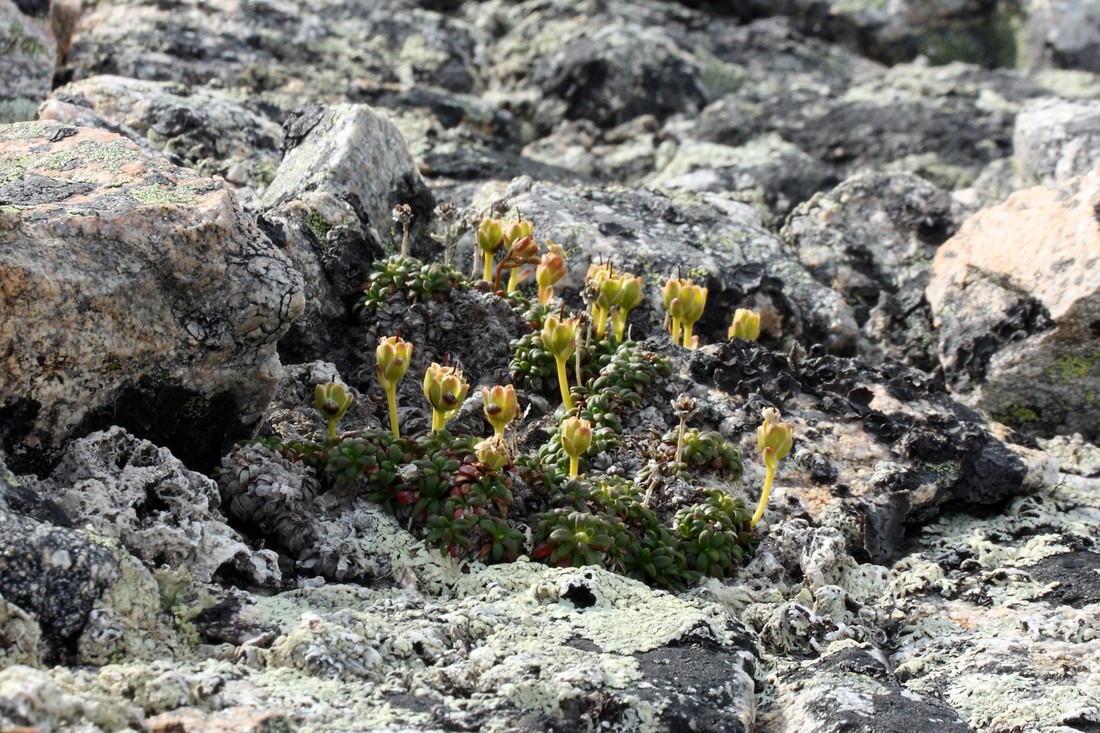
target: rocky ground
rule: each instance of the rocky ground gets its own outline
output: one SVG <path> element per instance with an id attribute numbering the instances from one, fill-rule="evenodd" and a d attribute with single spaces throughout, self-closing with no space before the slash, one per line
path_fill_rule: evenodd
<path id="1" fill-rule="evenodd" d="M 892 731 L 1100 732 L 1100 19 L 1093 0 L 631 2 L 611 1 L 0 0 L 0 730 L 75 731 Z M 579 482 L 566 480 L 555 364 L 535 335 L 551 310 L 582 311 L 589 263 L 608 262 L 646 282 L 623 344 L 592 339 L 583 347 L 579 413 L 597 425 Z M 552 308 L 538 308 L 532 281 L 510 297 L 470 278 L 479 220 L 522 216 L 566 253 Z M 777 407 L 795 434 L 762 521 L 750 533 L 743 522 L 766 478 L 755 432 L 766 407 Z M 663 327 L 662 282 L 679 274 L 709 289 L 695 350 L 675 344 Z M 521 413 L 504 466 L 472 450 L 492 430 L 482 416 L 482 387 L 514 383 Z M 442 437 L 428 438 L 432 415 L 420 387 L 426 367 L 459 363 L 471 388 Z M 385 438 L 387 400 L 375 377 L 378 339 L 399 333 L 414 349 L 396 398 L 404 443 Z M 316 385 L 334 381 L 355 398 L 330 444 L 313 399 Z M 727 334 L 736 308 L 761 314 L 756 342 Z M 408 260 L 394 260 L 405 233 L 393 210 L 409 205 Z M 677 430 L 684 425 L 687 448 L 676 464 Z"/>

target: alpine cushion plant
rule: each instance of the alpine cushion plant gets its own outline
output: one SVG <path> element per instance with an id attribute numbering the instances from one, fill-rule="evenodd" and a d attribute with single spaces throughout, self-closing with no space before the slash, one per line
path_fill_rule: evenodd
<path id="1" fill-rule="evenodd" d="M 788 455 L 793 445 L 793 427 L 791 423 L 780 423 L 780 412 L 772 407 L 762 409 L 763 423 L 757 428 L 757 438 L 758 446 L 761 451 L 766 470 L 765 480 L 758 506 L 751 519 L 750 526 L 755 526 L 763 516 L 770 493 L 779 461 Z"/>

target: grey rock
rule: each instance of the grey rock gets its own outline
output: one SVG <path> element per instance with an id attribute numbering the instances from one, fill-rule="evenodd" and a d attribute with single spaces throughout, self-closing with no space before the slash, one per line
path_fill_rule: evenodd
<path id="1" fill-rule="evenodd" d="M 1014 162 L 1022 187 L 1040 184 L 1057 184 L 1090 171 L 1100 162 L 1100 101 L 1072 101 L 1049 98 L 1029 103 L 1017 116 L 1014 137 Z"/>
<path id="2" fill-rule="evenodd" d="M 186 568 L 196 583 L 208 583 L 217 576 L 231 577 L 259 587 L 276 587 L 281 579 L 274 553 L 270 550 L 254 551 L 245 544 L 242 537 L 225 523 L 215 482 L 187 469 L 165 449 L 135 438 L 117 426 L 72 442 L 46 485 L 44 493 L 61 507 L 74 524 L 117 541 L 151 570 L 166 566 L 172 569 Z"/>
<path id="3" fill-rule="evenodd" d="M 372 229 L 364 230 L 356 210 L 345 201 L 326 191 L 302 193 L 300 197 L 269 209 L 256 218 L 259 227 L 278 248 L 283 251 L 302 275 L 305 298 L 304 313 L 278 342 L 281 360 L 291 364 L 309 362 L 323 358 L 337 362 L 340 371 L 348 371 L 355 357 L 351 330 L 352 314 L 367 282 L 372 264 L 382 257 L 382 246 Z"/>
<path id="4" fill-rule="evenodd" d="M 1026 15 L 1022 35 L 1024 43 L 1024 55 L 1029 66 L 1084 70 L 1094 73 L 1100 72 L 1100 4 L 1092 0 L 1031 0 L 1025 4 Z"/>
<path id="5" fill-rule="evenodd" d="M 401 133 L 386 116 L 364 105 L 340 105 L 328 108 L 313 104 L 295 110 L 284 125 L 284 158 L 262 201 L 262 207 L 267 210 L 301 199 L 308 193 L 329 193 L 353 208 L 363 230 L 393 248 L 399 247 L 401 229 L 392 218 L 393 208 L 401 203 L 412 207 L 413 219 L 410 228 L 410 253 L 424 255 L 435 250 L 429 235 L 435 201 L 419 174 Z"/>
<path id="6" fill-rule="evenodd" d="M 258 5 L 232 0 L 219 3 L 215 13 L 204 3 L 189 1 L 171 7 L 152 5 L 136 7 L 124 2 L 99 3 L 85 11 L 65 66 L 76 80 L 105 73 L 146 80 L 180 82 L 190 86 L 210 85 L 235 90 L 288 109 L 306 102 L 354 96 L 360 87 L 370 88 L 377 83 L 418 82 L 464 93 L 482 84 L 473 61 L 477 52 L 474 29 L 454 18 L 419 8 L 414 1 L 399 0 L 365 8 L 358 3 L 336 0 L 307 4 L 285 0 Z"/>
<path id="7" fill-rule="evenodd" d="M 890 362 L 874 368 L 861 360 L 822 355 L 786 357 L 739 338 L 694 352 L 688 367 L 692 379 L 725 392 L 731 399 L 714 407 L 726 417 L 722 430 L 735 435 L 745 434 L 758 423 L 758 407 L 770 404 L 797 422 L 794 433 L 800 437 L 791 460 L 798 469 L 799 491 L 781 490 L 769 505 L 780 512 L 787 500 L 820 523 L 841 529 L 853 551 L 878 563 L 890 561 L 900 552 L 906 526 L 922 522 L 936 515 L 944 504 L 954 501 L 981 506 L 996 504 L 1022 492 L 1044 475 L 1027 461 L 1018 447 L 1006 444 L 989 429 L 980 414 L 944 395 L 941 382 L 921 371 Z M 833 469 L 828 480 L 815 479 L 814 458 L 826 459 Z M 853 441 L 861 445 L 859 460 L 838 446 Z M 814 414 L 815 428 L 801 422 Z"/>
<path id="8" fill-rule="evenodd" d="M 0 0 L 0 80 L 0 125 L 33 119 L 35 107 L 49 95 L 58 51 L 57 42 L 45 13 L 35 13 L 33 8 L 25 8 L 11 0 Z"/>
<path id="9" fill-rule="evenodd" d="M 876 361 L 888 358 L 930 371 L 936 366 L 936 338 L 923 292 L 930 275 L 931 261 L 938 247 L 959 229 L 964 213 L 948 192 L 909 172 L 868 172 L 851 177 L 832 190 L 817 195 L 797 208 L 787 220 L 780 234 L 796 250 L 799 260 L 819 282 L 840 294 L 852 307 L 862 331 L 861 355 Z"/>
<path id="10" fill-rule="evenodd" d="M 0 178 L 0 218 L 4 247 L 0 260 L 6 317 L 0 325 L 0 348 L 8 377 L 0 389 L 0 400 L 10 418 L 1 436 L 12 468 L 19 471 L 49 457 L 69 437 L 113 421 L 173 448 L 189 465 L 213 466 L 224 442 L 237 438 L 255 423 L 273 390 L 278 364 L 274 343 L 303 309 L 301 277 L 240 209 L 224 184 L 148 156 L 125 138 L 95 130 L 39 121 L 0 128 L 0 146 L 5 162 Z M 57 241 L 67 242 L 62 262 L 41 256 Z"/>
<path id="11" fill-rule="evenodd" d="M 767 224 L 773 225 L 782 220 L 795 206 L 837 182 L 835 171 L 832 167 L 812 157 L 773 133 L 747 141 L 738 147 L 702 142 L 686 142 L 673 148 L 671 153 L 666 149 L 658 150 L 658 157 L 671 157 L 656 173 L 642 180 L 646 186 L 666 191 L 680 190 L 716 193 L 754 206 Z"/>
<path id="12" fill-rule="evenodd" d="M 739 12 L 750 16 L 779 14 L 790 16 L 808 33 L 845 45 L 867 56 L 886 63 L 895 63 L 923 56 L 938 64 L 963 61 L 994 67 L 1012 65 L 1017 41 L 1012 7 L 990 6 L 980 0 L 904 0 L 892 3 L 866 2 L 845 2 L 841 0 L 751 0 L 740 5 Z"/>
<path id="13" fill-rule="evenodd" d="M 100 664 L 119 654 L 147 657 L 157 644 L 174 644 L 174 634 L 159 627 L 160 604 L 157 586 L 150 573 L 124 552 L 113 548 L 84 531 L 55 527 L 7 511 L 0 513 L 0 553 L 4 562 L 0 572 L 0 593 L 10 618 L 13 613 L 21 620 L 21 628 L 37 639 L 23 651 L 27 656 L 37 648 L 39 658 L 35 662 L 57 662 L 69 660 Z M 27 639 L 13 638 L 13 646 L 17 647 Z"/>

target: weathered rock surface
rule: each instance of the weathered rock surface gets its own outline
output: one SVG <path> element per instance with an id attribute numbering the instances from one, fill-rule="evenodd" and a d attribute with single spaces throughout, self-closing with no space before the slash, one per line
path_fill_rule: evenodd
<path id="1" fill-rule="evenodd" d="M 261 205 L 266 210 L 301 199 L 308 193 L 328 193 L 352 207 L 365 233 L 369 231 L 375 240 L 388 242 L 391 253 L 401 240 L 401 230 L 392 217 L 393 208 L 399 204 L 412 206 L 413 218 L 410 228 L 410 251 L 422 255 L 434 251 L 434 244 L 428 235 L 435 200 L 418 173 L 405 141 L 400 132 L 386 116 L 364 105 L 344 105 L 328 108 L 318 105 L 308 105 L 295 110 L 284 125 L 284 159 L 265 193 Z"/>
<path id="2" fill-rule="evenodd" d="M 269 550 L 253 551 L 239 534 L 226 525 L 222 514 L 216 485 L 211 479 L 186 469 L 169 451 L 133 437 L 117 426 L 72 442 L 49 480 L 39 485 L 39 490 L 61 508 L 74 525 L 93 531 L 98 535 L 115 540 L 152 570 L 166 566 L 174 571 L 185 567 L 197 583 L 209 583 L 216 575 L 261 587 L 277 587 L 281 579 L 275 553 Z"/>
<path id="3" fill-rule="evenodd" d="M 1047 184 L 1052 185 L 1064 182 L 1071 178 L 1088 173 L 1100 162 L 1100 101 L 1068 101 L 1050 97 L 1029 104 L 1017 116 L 1013 141 L 1016 172 L 1023 185 Z"/>
<path id="4" fill-rule="evenodd" d="M 79 312 L 109 299 L 126 318 L 171 300 L 159 320 L 158 370 L 120 374 L 130 361 L 60 363 L 54 345 L 104 332 L 99 321 L 73 319 L 13 346 L 12 363 L 40 367 L 39 396 L 95 387 L 102 399 L 71 431 L 125 425 L 73 442 L 59 466 L 8 454 L 23 476 L 0 469 L 0 728 L 186 731 L 262 729 L 654 731 L 1090 731 L 1100 726 L 1096 637 L 1100 450 L 1084 422 L 1043 427 L 1047 441 L 994 424 L 944 391 L 924 294 L 930 255 L 959 225 L 961 212 L 1000 203 L 1029 175 L 1048 176 L 1090 165 L 1091 129 L 1032 111 L 1089 108 L 1100 96 L 1100 77 L 1085 71 L 992 69 L 946 59 L 1091 68 L 1090 2 L 755 0 L 741 3 L 509 0 L 266 0 L 97 1 L 86 9 L 44 114 L 65 122 L 29 128 L 96 142 L 62 157 L 56 140 L 9 141 L 30 158 L 0 158 L 0 233 L 37 222 L 51 234 L 28 253 L 75 252 L 38 285 Z M 340 430 L 370 430 L 386 423 L 386 405 L 373 374 L 376 338 L 399 332 L 416 346 L 398 397 L 402 433 L 416 439 L 429 429 L 419 374 L 449 351 L 475 383 L 449 429 L 485 435 L 479 386 L 508 375 L 508 341 L 530 331 L 531 313 L 477 287 L 410 299 L 400 290 L 352 314 L 368 269 L 401 241 L 391 208 L 411 196 L 414 250 L 434 257 L 432 198 L 461 205 L 458 264 L 469 266 L 470 224 L 496 202 L 568 248 L 570 272 L 558 294 L 577 307 L 586 265 L 602 256 L 648 277 L 648 302 L 629 319 L 642 348 L 672 361 L 620 415 L 620 442 L 581 461 L 588 479 L 647 482 L 674 453 L 672 399 L 685 392 L 697 401 L 688 428 L 717 431 L 744 454 L 743 480 L 701 465 L 652 485 L 660 521 L 713 488 L 752 504 L 764 479 L 755 434 L 762 405 L 776 404 L 795 425 L 794 449 L 780 467 L 757 549 L 743 566 L 680 593 L 658 592 L 596 567 L 556 569 L 525 561 L 490 567 L 425 545 L 417 521 L 395 521 L 356 484 L 258 445 L 229 450 L 222 425 L 262 420 L 263 435 L 319 441 L 325 424 L 312 406 L 314 384 L 343 377 L 355 399 Z M 1041 363 L 1083 328 L 1080 344 L 1095 343 L 1091 294 L 1076 291 L 1062 318 L 1047 301 L 1097 280 L 1075 264 L 1047 279 L 965 272 L 980 292 L 940 312 L 949 380 L 972 400 L 1029 324 L 1043 327 L 1022 365 Z M 178 325 L 242 310 L 229 292 L 291 293 L 289 267 L 302 273 L 297 294 L 270 331 L 232 352 L 223 386 L 205 389 L 226 351 L 188 341 Z M 699 352 L 673 347 L 662 329 L 656 287 L 676 266 L 711 287 Z M 521 384 L 518 450 L 531 458 L 556 429 L 557 385 L 542 377 Z M 1049 230 L 1089 237 L 1095 213 L 1073 182 L 1035 205 Z M 1012 389 L 1072 379 L 1056 397 L 1088 406 L 1094 368 L 1068 358 Z M 550 503 L 547 483 L 516 469 L 507 520 L 514 529 Z M 761 343 L 725 342 L 730 311 L 749 304 L 765 314 Z M 98 284 L 153 261 L 173 273 L 103 295 Z M 37 417 L 23 402 L 0 412 L 4 441 Z M 281 264 L 242 280 L 224 274 L 259 251 Z M 39 18 L 80 1 L 17 0 L 18 11 Z M 177 464 L 168 450 L 189 465 L 223 466 L 217 485 Z M 277 160 L 285 148 L 278 197 L 259 199 Z M 251 214 L 208 203 L 234 195 Z M 70 34 L 53 16 L 63 58 Z M 63 609 L 42 588 L 72 593 Z M 158 261 L 117 252 L 172 252 Z"/>
<path id="5" fill-rule="evenodd" d="M 147 149 L 160 151 L 175 164 L 190 168 L 205 176 L 220 176 L 235 188 L 242 203 L 251 204 L 272 179 L 281 158 L 279 125 L 267 117 L 252 110 L 223 91 L 163 82 L 142 81 L 118 76 L 104 75 L 81 80 L 59 88 L 40 109 L 37 117 L 75 126 L 98 128 L 123 135 Z"/>
<path id="6" fill-rule="evenodd" d="M 210 466 L 220 453 L 222 440 L 238 438 L 253 423 L 272 392 L 278 364 L 274 344 L 303 309 L 301 277 L 243 213 L 224 184 L 149 156 L 123 137 L 95 130 L 42 121 L 0 128 L 0 242 L 0 280 L 4 318 L 0 325 L 0 353 L 7 376 L 0 390 L 5 425 L 1 438 L 14 468 L 48 457 L 67 438 L 85 428 L 117 422 L 172 447 L 189 464 Z"/>
<path id="7" fill-rule="evenodd" d="M 57 57 L 57 43 L 44 7 L 38 12 L 12 0 L 0 0 L 0 80 L 0 125 L 34 118 L 34 109 L 49 95 Z"/>
<path id="8" fill-rule="evenodd" d="M 930 263 L 938 247 L 956 231 L 962 219 L 962 209 L 945 190 L 913 174 L 902 172 L 869 172 L 851 177 L 829 192 L 820 193 L 796 209 L 785 223 L 780 235 L 795 249 L 799 260 L 819 282 L 837 292 L 853 309 L 855 318 L 861 329 L 860 353 L 874 360 L 890 358 L 931 372 L 936 366 L 936 338 L 923 291 L 930 277 Z"/>
<path id="9" fill-rule="evenodd" d="M 0 512 L 0 627 L 3 639 L 0 658 L 6 664 L 76 663 L 101 665 L 117 657 L 149 658 L 174 646 L 178 640 L 162 618 L 158 586 L 151 573 L 127 552 L 87 530 L 61 527 L 6 509 Z M 27 489 L 5 481 L 4 494 Z"/>
<path id="10" fill-rule="evenodd" d="M 1100 373 L 1095 364 L 1100 348 L 1100 231 L 1096 220 L 1100 200 L 1100 175 L 1095 172 L 1068 181 L 1057 188 L 1036 187 L 1015 193 L 1002 204 L 975 214 L 935 255 L 932 279 L 926 292 L 940 335 L 940 358 L 950 387 L 998 420 L 1046 435 L 1079 432 L 1089 440 L 1098 438 Z"/>

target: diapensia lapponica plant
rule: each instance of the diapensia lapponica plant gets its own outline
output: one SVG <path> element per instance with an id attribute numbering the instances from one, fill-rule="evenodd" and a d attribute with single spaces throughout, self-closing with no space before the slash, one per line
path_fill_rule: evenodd
<path id="1" fill-rule="evenodd" d="M 464 560 L 507 563 L 522 555 L 560 566 L 596 564 L 660 587 L 684 590 L 704 576 L 726 577 L 751 554 L 759 538 L 753 528 L 762 518 L 780 461 L 791 451 L 794 427 L 773 408 L 766 409 L 756 437 L 767 474 L 755 513 L 727 491 L 698 489 L 700 501 L 662 516 L 657 509 L 664 484 L 712 476 L 735 481 L 741 477 L 741 454 L 718 433 L 687 427 L 697 401 L 684 393 L 671 401 L 679 425 L 671 433 L 629 439 L 645 453 L 647 464 L 633 477 L 599 470 L 592 459 L 624 448 L 624 420 L 643 408 L 645 392 L 671 374 L 670 360 L 630 340 L 629 316 L 647 300 L 646 279 L 608 262 L 590 263 L 581 292 L 585 307 L 572 308 L 555 294 L 569 273 L 565 251 L 547 237 L 540 246 L 531 220 L 483 217 L 473 232 L 485 297 L 504 297 L 520 315 L 528 332 L 512 341 L 508 376 L 472 392 L 460 361 L 448 355 L 429 364 L 420 376 L 424 409 L 430 416 L 430 428 L 415 437 L 401 434 L 397 394 L 419 348 L 431 353 L 430 344 L 415 344 L 397 334 L 379 337 L 375 351 L 375 378 L 384 396 L 389 428 L 340 433 L 339 426 L 355 399 L 352 389 L 335 380 L 316 386 L 314 404 L 324 423 L 323 439 L 313 442 L 260 438 L 260 442 L 340 483 L 359 485 L 361 495 L 380 504 L 431 545 Z M 457 213 L 453 207 L 440 207 L 446 263 L 428 265 L 408 255 L 409 208 L 398 206 L 393 217 L 402 227 L 401 253 L 376 264 L 359 305 L 369 311 L 390 302 L 442 301 L 473 284 L 449 263 Z M 700 339 L 693 329 L 705 310 L 708 288 L 679 276 L 666 278 L 659 290 L 674 347 L 697 348 Z M 556 385 L 558 408 L 540 419 L 547 442 L 531 456 L 520 452 L 515 435 L 525 413 L 520 386 L 531 388 L 540 381 Z M 469 399 L 480 399 L 488 436 L 452 434 L 447 427 Z M 754 339 L 760 334 L 760 317 L 747 309 L 736 310 L 728 337 Z M 513 489 L 521 485 L 539 499 L 524 517 L 515 515 Z M 523 295 L 522 284 L 534 275 L 535 302 Z M 406 415 L 417 406 L 405 404 Z"/>

